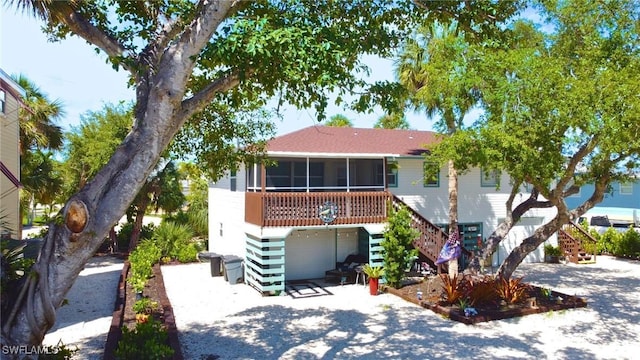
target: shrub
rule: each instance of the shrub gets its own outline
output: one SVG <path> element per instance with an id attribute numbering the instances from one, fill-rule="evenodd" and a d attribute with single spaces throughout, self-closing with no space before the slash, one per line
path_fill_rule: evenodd
<path id="1" fill-rule="evenodd" d="M 622 235 L 617 231 L 613 228 L 608 228 L 603 234 L 599 236 L 598 245 L 598 250 L 603 253 L 614 254 L 614 249 Z"/>
<path id="2" fill-rule="evenodd" d="M 129 260 L 131 265 L 131 276 L 147 279 L 153 275 L 152 266 L 160 260 L 161 256 L 160 250 L 154 242 L 150 240 L 144 240 L 138 244 L 138 246 L 133 250 L 129 256 Z"/>
<path id="3" fill-rule="evenodd" d="M 523 301 L 529 287 L 528 285 L 522 282 L 523 278 L 508 279 L 503 277 L 497 279 L 496 287 L 496 291 L 499 297 L 504 300 L 509 304 L 513 304 L 518 302 Z"/>
<path id="4" fill-rule="evenodd" d="M 158 309 L 158 305 L 159 306 L 157 302 L 150 299 L 151 298 L 144 297 L 144 298 L 137 300 L 133 305 L 133 311 L 137 314 L 145 314 L 149 315 L 153 313 L 154 311 Z"/>
<path id="5" fill-rule="evenodd" d="M 187 247 L 190 243 L 194 233 L 189 228 L 189 227 L 183 224 L 179 224 L 169 221 L 164 221 L 155 231 L 153 238 L 161 251 L 161 256 L 168 256 L 177 259 L 180 252 L 183 247 Z"/>
<path id="6" fill-rule="evenodd" d="M 181 246 L 177 251 L 177 255 L 176 257 L 179 262 L 183 263 L 194 262 L 198 260 L 197 256 L 199 251 L 200 251 L 196 243 L 189 243 L 184 246 Z"/>
<path id="7" fill-rule="evenodd" d="M 464 280 L 457 275 L 451 278 L 448 274 L 441 274 L 440 276 L 443 282 L 443 290 L 441 296 L 442 300 L 447 304 L 452 305 L 459 302 L 465 295 L 465 291 Z"/>
<path id="8" fill-rule="evenodd" d="M 474 280 L 473 278 L 468 278 L 466 286 L 466 298 L 468 299 L 471 306 L 476 306 L 497 303 L 498 297 L 496 290 L 496 281 L 492 276 L 488 275 L 478 280 Z"/>
<path id="9" fill-rule="evenodd" d="M 413 247 L 413 240 L 419 236 L 419 232 L 411 227 L 411 217 L 409 212 L 404 206 L 400 206 L 396 211 L 391 204 L 388 204 L 389 210 L 388 224 L 384 232 L 384 239 L 381 243 L 384 250 L 384 258 L 385 278 L 388 285 L 398 289 L 401 285 L 401 282 L 412 259 L 416 257 L 418 252 Z"/>
<path id="10" fill-rule="evenodd" d="M 118 359 L 127 360 L 131 359 L 140 360 L 145 360 L 170 359 L 174 352 L 172 348 L 167 345 L 168 333 L 162 325 L 163 324 L 152 318 L 145 322 L 137 323 L 134 330 L 130 330 L 126 327 L 122 327 L 122 337 L 115 352 L 115 357 Z"/>
<path id="11" fill-rule="evenodd" d="M 640 257 L 640 233 L 631 228 L 626 231 L 618 237 L 613 245 L 613 254 L 617 256 L 626 257 Z"/>

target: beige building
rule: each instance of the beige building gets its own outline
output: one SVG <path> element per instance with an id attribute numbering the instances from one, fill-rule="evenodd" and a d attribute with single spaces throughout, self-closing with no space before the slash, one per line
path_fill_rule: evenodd
<path id="1" fill-rule="evenodd" d="M 19 111 L 23 104 L 22 100 L 25 95 L 25 90 L 0 68 L 0 194 L 0 216 L 2 217 L 0 234 L 3 238 L 10 237 L 16 239 L 21 239 L 21 229 L 19 205 L 20 173 L 19 130 Z"/>

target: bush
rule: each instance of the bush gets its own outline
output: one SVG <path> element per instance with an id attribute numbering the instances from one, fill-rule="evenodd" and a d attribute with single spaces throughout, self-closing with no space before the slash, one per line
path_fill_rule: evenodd
<path id="1" fill-rule="evenodd" d="M 117 240 L 118 248 L 122 251 L 128 250 L 132 232 L 133 231 L 134 223 L 132 222 L 128 222 L 121 226 L 120 230 L 117 235 Z M 151 223 L 142 226 L 140 233 L 139 241 L 146 239 L 151 239 L 154 233 L 155 229 L 155 225 Z"/>
<path id="2" fill-rule="evenodd" d="M 153 275 L 153 265 L 159 261 L 161 257 L 161 252 L 157 245 L 152 240 L 145 240 L 140 242 L 134 251 L 133 250 L 129 256 L 129 260 L 131 265 L 131 278 L 148 279 Z"/>
<path id="3" fill-rule="evenodd" d="M 413 248 L 413 241 L 419 236 L 419 232 L 411 226 L 412 219 L 408 210 L 404 206 L 400 206 L 397 210 L 389 203 L 389 211 L 388 224 L 384 232 L 384 239 L 381 243 L 384 250 L 384 258 L 385 278 L 388 285 L 398 289 L 401 285 L 401 282 L 412 259 L 417 257 L 418 251 Z"/>
<path id="4" fill-rule="evenodd" d="M 640 257 L 640 233 L 631 228 L 619 236 L 616 240 L 617 240 L 613 245 L 613 254 L 617 256 L 637 258 Z"/>
<path id="5" fill-rule="evenodd" d="M 614 254 L 614 250 L 615 244 L 619 242 L 622 235 L 617 231 L 613 228 L 608 228 L 603 234 L 599 236 L 598 241 L 598 249 L 601 253 Z"/>
<path id="6" fill-rule="evenodd" d="M 184 224 L 179 224 L 169 221 L 164 221 L 155 231 L 153 238 L 161 251 L 161 256 L 168 256 L 172 258 L 177 259 L 182 249 L 190 244 L 194 233 Z"/>
<path id="7" fill-rule="evenodd" d="M 148 322 L 137 323 L 134 330 L 130 330 L 126 327 L 122 327 L 122 337 L 115 352 L 115 358 L 125 360 L 145 360 L 170 359 L 175 351 L 171 347 L 167 345 L 168 335 L 166 330 L 161 323 L 151 317 Z"/>
<path id="8" fill-rule="evenodd" d="M 196 243 L 189 243 L 185 246 L 181 246 L 178 250 L 176 258 L 179 262 L 183 263 L 194 262 L 198 260 L 197 256 L 200 251 Z"/>

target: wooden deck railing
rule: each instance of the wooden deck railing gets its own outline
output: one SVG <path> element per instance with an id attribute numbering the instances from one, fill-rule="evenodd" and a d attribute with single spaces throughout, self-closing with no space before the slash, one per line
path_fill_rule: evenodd
<path id="1" fill-rule="evenodd" d="M 562 229 L 558 231 L 558 243 L 566 259 L 573 263 L 578 263 L 586 261 L 595 261 L 596 254 L 594 250 L 596 247 L 596 240 L 586 231 L 581 227 L 572 222 L 564 225 Z M 588 252 L 585 248 L 583 241 L 589 243 L 592 250 Z"/>
<path id="2" fill-rule="evenodd" d="M 393 203 L 396 208 L 400 205 L 404 205 L 411 214 L 412 222 L 412 226 L 420 232 L 420 236 L 414 240 L 413 244 L 416 249 L 427 258 L 434 263 L 437 259 L 440 251 L 449 237 L 440 227 L 433 224 L 417 212 L 408 206 L 401 200 L 394 196 Z M 441 267 L 438 272 L 442 272 L 443 268 Z"/>
<path id="3" fill-rule="evenodd" d="M 344 224 L 377 223 L 385 222 L 387 217 L 387 201 L 391 199 L 391 194 L 383 191 L 374 191 L 372 192 L 278 192 L 246 192 L 245 197 L 245 221 L 262 227 L 269 226 L 301 226 L 322 225 L 326 224 L 319 217 L 319 208 L 329 200 L 337 206 L 337 218 L 330 224 Z"/>

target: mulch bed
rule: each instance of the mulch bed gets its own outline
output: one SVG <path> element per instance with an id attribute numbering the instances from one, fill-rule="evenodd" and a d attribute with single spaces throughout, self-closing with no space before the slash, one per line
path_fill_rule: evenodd
<path id="1" fill-rule="evenodd" d="M 136 300 L 136 294 L 126 281 L 129 271 L 130 263 L 126 260 L 120 277 L 116 297 L 116 303 L 112 318 L 112 322 L 105 347 L 104 359 L 110 360 L 115 359 L 114 354 L 122 334 L 122 327 L 134 328 L 136 323 L 133 305 Z M 178 333 L 172 307 L 166 294 L 160 265 L 156 264 L 153 268 L 154 276 L 149 280 L 143 292 L 143 296 L 147 297 L 159 304 L 159 308 L 151 315 L 156 319 L 162 322 L 166 327 L 168 334 L 168 344 L 174 351 L 173 360 L 184 360 L 178 337 Z"/>
<path id="2" fill-rule="evenodd" d="M 383 291 L 396 295 L 408 301 L 416 304 L 452 320 L 468 324 L 473 324 L 490 321 L 518 317 L 527 315 L 575 308 L 586 307 L 587 303 L 584 299 L 551 290 L 551 297 L 542 297 L 542 288 L 529 284 L 529 288 L 525 297 L 526 301 L 514 304 L 495 304 L 484 306 L 474 306 L 479 315 L 471 316 L 465 316 L 463 312 L 458 305 L 448 305 L 443 303 L 440 298 L 443 284 L 439 276 L 434 276 L 419 282 L 411 282 L 398 289 L 384 286 Z M 418 300 L 417 291 L 422 291 L 422 300 Z M 536 301 L 532 307 L 530 301 Z"/>

